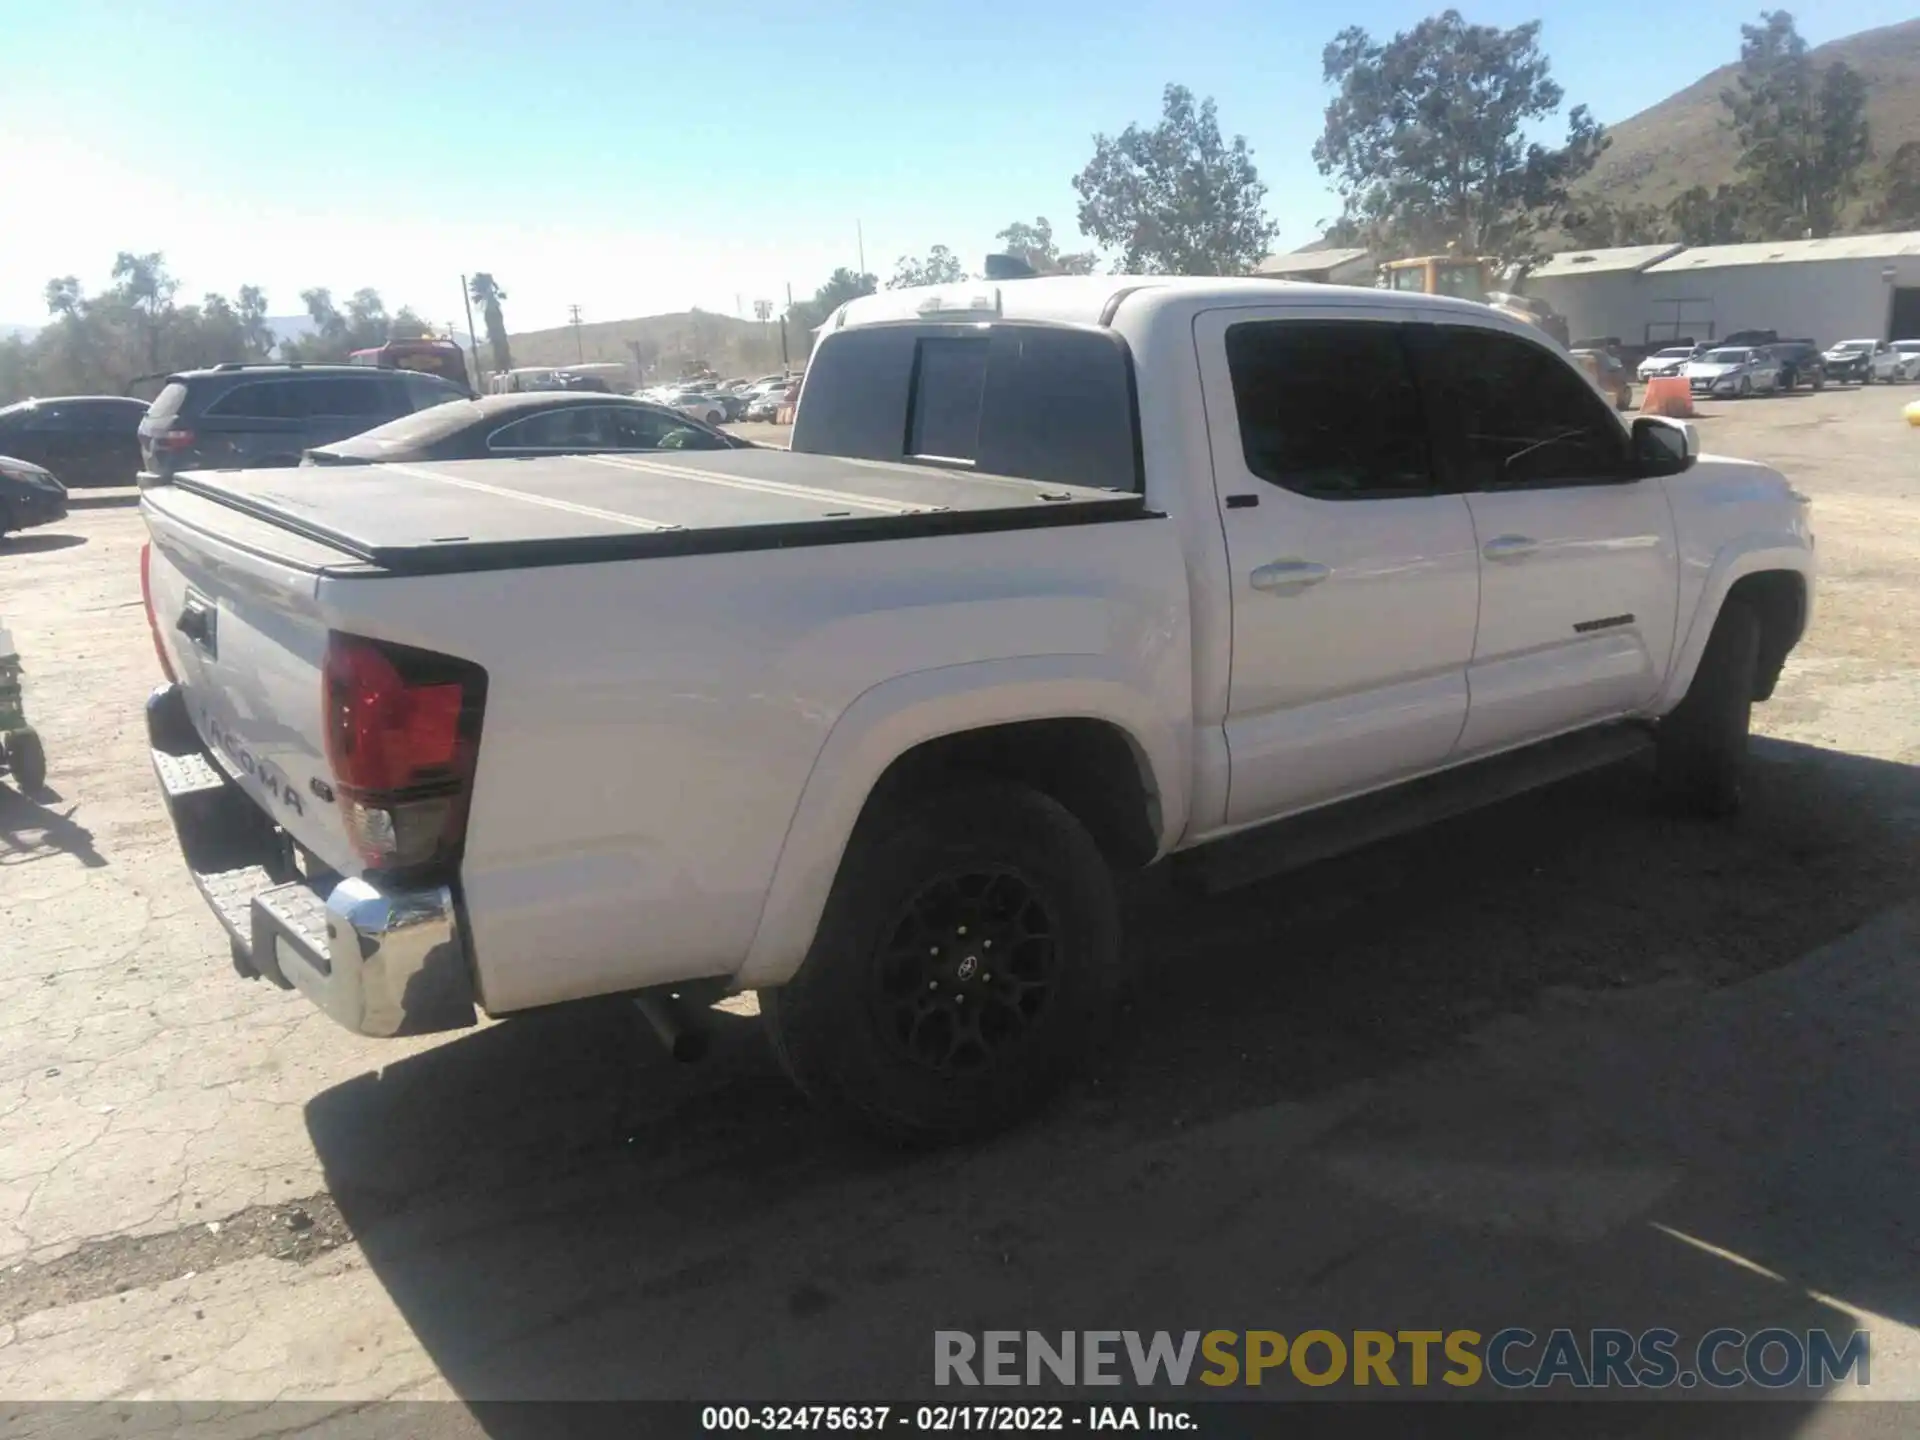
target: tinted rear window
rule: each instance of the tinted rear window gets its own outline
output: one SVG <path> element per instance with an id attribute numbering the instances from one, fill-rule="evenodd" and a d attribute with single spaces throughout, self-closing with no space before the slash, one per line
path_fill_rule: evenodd
<path id="1" fill-rule="evenodd" d="M 171 421 L 178 413 L 188 393 L 188 387 L 178 380 L 167 383 L 152 402 L 147 411 L 147 418 L 159 422 Z"/>
<path id="2" fill-rule="evenodd" d="M 1131 363 L 1125 344 L 1110 331 L 1008 322 L 989 325 L 882 325 L 835 332 L 821 342 L 810 365 L 791 445 L 796 451 L 890 460 L 927 456 L 970 462 L 981 471 L 1059 483 L 1138 490 L 1140 473 Z"/>
<path id="3" fill-rule="evenodd" d="M 909 454 L 975 460 L 980 434 L 981 411 L 987 376 L 989 340 L 985 336 L 962 339 L 930 338 L 919 341 L 913 392 L 908 450 Z"/>

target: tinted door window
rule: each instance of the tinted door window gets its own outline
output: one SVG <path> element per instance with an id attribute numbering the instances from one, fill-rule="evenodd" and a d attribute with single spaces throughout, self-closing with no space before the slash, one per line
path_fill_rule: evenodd
<path id="1" fill-rule="evenodd" d="M 1631 475 L 1626 433 L 1591 384 L 1568 362 L 1538 343 L 1491 329 L 1422 326 L 1414 338 L 1423 363 L 1430 410 L 1443 443 L 1444 460 L 1458 489 L 1483 490 L 1616 482 Z"/>
<path id="2" fill-rule="evenodd" d="M 677 416 L 666 415 L 636 407 L 619 407 L 596 412 L 605 416 L 614 447 L 628 449 L 656 449 L 664 446 L 668 436 L 676 436 L 673 447 L 687 449 L 720 448 L 720 442 L 705 431 L 689 424 Z"/>
<path id="3" fill-rule="evenodd" d="M 303 419 L 307 414 L 306 393 L 310 387 L 308 383 L 281 380 L 243 383 L 207 406 L 206 415 L 224 418 L 287 421 Z"/>
<path id="4" fill-rule="evenodd" d="M 616 448 L 613 425 L 609 424 L 607 409 L 590 406 L 574 406 L 547 411 L 510 424 L 489 436 L 489 448 L 495 450 L 566 450 Z"/>
<path id="5" fill-rule="evenodd" d="M 307 391 L 306 399 L 307 413 L 315 417 L 364 420 L 370 423 L 393 416 L 408 408 L 399 402 L 399 382 L 369 377 L 335 377 L 302 382 L 301 388 Z"/>
<path id="6" fill-rule="evenodd" d="M 1418 389 L 1399 325 L 1354 321 L 1263 321 L 1232 325 L 1226 331 L 1226 351 L 1246 464 L 1253 474 L 1291 490 L 1323 499 L 1360 499 L 1427 494 L 1435 487 L 1428 434 Z"/>
<path id="7" fill-rule="evenodd" d="M 144 413 L 144 407 L 112 401 L 79 403 L 75 407 L 80 428 L 99 435 L 129 437 L 133 436 Z"/>

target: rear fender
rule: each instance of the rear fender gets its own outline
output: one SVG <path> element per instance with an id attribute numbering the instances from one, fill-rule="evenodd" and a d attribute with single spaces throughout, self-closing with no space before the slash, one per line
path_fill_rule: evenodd
<path id="1" fill-rule="evenodd" d="M 813 766 L 785 838 L 748 956 L 734 979 L 741 989 L 777 985 L 791 977 L 805 958 L 855 826 L 874 787 L 894 761 L 924 742 L 963 732 L 1031 720 L 1090 719 L 1114 724 L 1129 738 L 1154 808 L 1161 854 L 1186 830 L 1188 797 L 1186 762 L 1191 748 L 1190 723 L 1171 723 L 1154 709 L 1150 697 L 1125 682 L 1109 659 L 1098 655 L 1061 655 L 961 664 L 900 676 L 868 690 L 838 718 Z"/>

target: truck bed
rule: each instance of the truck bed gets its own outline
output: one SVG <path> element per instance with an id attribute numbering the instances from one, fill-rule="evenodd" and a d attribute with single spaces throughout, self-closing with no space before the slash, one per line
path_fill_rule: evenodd
<path id="1" fill-rule="evenodd" d="M 858 460 L 769 449 L 646 455 L 576 455 L 187 473 L 175 478 L 175 487 L 340 551 L 354 563 L 394 574 L 445 573 L 1019 529 L 1138 519 L 1149 515 L 1139 494 L 1045 483 L 947 468 Z"/>

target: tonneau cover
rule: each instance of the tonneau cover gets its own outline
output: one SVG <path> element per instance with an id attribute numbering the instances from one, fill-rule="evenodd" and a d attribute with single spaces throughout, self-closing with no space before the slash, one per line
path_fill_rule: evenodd
<path id="1" fill-rule="evenodd" d="M 1140 495 L 938 468 L 771 450 L 578 455 L 187 473 L 175 478 L 178 487 L 340 550 L 360 562 L 400 574 L 506 568 L 1134 519 L 1148 515 Z"/>

